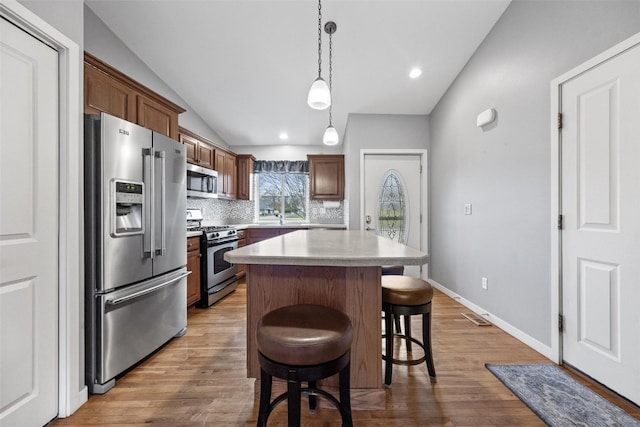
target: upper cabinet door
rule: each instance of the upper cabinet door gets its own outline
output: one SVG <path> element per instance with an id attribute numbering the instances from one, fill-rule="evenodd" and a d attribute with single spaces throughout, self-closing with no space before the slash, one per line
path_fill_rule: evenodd
<path id="1" fill-rule="evenodd" d="M 185 146 L 186 152 L 186 159 L 187 163 L 198 165 L 198 141 L 191 137 L 182 133 L 182 129 L 179 135 L 179 142 Z"/>
<path id="2" fill-rule="evenodd" d="M 198 145 L 197 150 L 198 165 L 210 169 L 214 169 L 215 160 L 214 155 L 215 157 L 215 150 L 213 146 L 208 144 L 205 142 L 200 141 Z"/>
<path id="3" fill-rule="evenodd" d="M 344 163 L 344 155 L 308 155 L 310 180 L 310 200 L 344 200 L 344 184 L 345 180 Z"/>
<path id="4" fill-rule="evenodd" d="M 141 95 L 138 95 L 138 111 L 138 123 L 142 126 L 150 129 L 176 140 L 178 139 L 178 115 L 169 110 L 157 102 L 156 102 L 151 99 Z"/>
<path id="5" fill-rule="evenodd" d="M 84 68 L 85 77 L 84 84 L 85 100 L 84 107 L 85 113 L 94 114 L 105 112 L 127 121 L 136 122 L 136 92 L 130 88 L 91 66 L 85 63 Z"/>
<path id="6" fill-rule="evenodd" d="M 242 154 L 237 156 L 237 199 L 242 200 L 251 200 L 251 175 L 253 172 L 255 157 L 251 155 Z"/>
<path id="7" fill-rule="evenodd" d="M 184 128 L 180 127 L 179 130 L 179 142 L 185 145 L 187 156 L 187 162 L 193 164 L 210 169 L 215 169 L 215 149 L 213 145 L 208 143 L 202 138 Z"/>
<path id="8" fill-rule="evenodd" d="M 225 185 L 226 197 L 230 199 L 236 199 L 237 193 L 237 173 L 236 156 L 229 153 L 225 153 L 225 160 L 224 173 Z"/>

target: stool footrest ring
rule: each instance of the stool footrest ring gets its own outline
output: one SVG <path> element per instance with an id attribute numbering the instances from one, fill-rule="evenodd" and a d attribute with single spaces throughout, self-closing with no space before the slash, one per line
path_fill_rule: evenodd
<path id="1" fill-rule="evenodd" d="M 391 359 L 392 363 L 399 365 L 406 366 L 417 365 L 422 363 L 426 361 L 426 355 L 424 355 L 418 359 L 413 360 L 409 360 L 397 359 L 395 358 Z M 407 337 L 406 335 L 394 333 L 393 338 L 408 339 L 416 344 L 421 348 L 425 350 L 424 346 L 422 342 L 413 337 Z M 382 359 L 387 362 L 388 356 L 382 354 Z M 386 338 L 386 334 L 382 334 L 382 338 Z"/>

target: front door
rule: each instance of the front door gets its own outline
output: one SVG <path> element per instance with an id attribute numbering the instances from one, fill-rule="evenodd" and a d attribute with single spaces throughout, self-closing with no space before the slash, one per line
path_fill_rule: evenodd
<path id="1" fill-rule="evenodd" d="M 0 426 L 29 426 L 44 425 L 57 415 L 58 395 L 58 160 L 58 53 L 0 17 L 0 295 Z"/>
<path id="2" fill-rule="evenodd" d="M 364 205 L 362 223 L 364 229 L 419 250 L 423 250 L 421 214 L 422 204 L 422 179 L 421 170 L 422 156 L 418 154 L 365 154 L 363 178 L 364 182 Z M 421 278 L 421 266 L 405 266 L 405 275 Z"/>
<path id="3" fill-rule="evenodd" d="M 564 124 L 561 134 L 562 153 L 561 200 L 564 228 L 562 232 L 562 309 L 564 317 L 564 329 L 562 340 L 563 360 L 636 403 L 640 402 L 640 138 L 640 44 L 631 49 L 600 64 L 564 83 L 561 88 L 561 99 Z"/>

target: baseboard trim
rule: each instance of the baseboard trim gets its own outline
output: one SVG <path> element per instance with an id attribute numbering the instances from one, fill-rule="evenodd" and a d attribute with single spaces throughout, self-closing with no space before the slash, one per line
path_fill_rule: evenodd
<path id="1" fill-rule="evenodd" d="M 544 344 L 515 327 L 502 319 L 490 313 L 486 310 L 461 296 L 447 288 L 443 285 L 429 278 L 429 282 L 437 289 L 477 314 L 491 323 L 549 359 L 553 360 L 551 347 Z"/>

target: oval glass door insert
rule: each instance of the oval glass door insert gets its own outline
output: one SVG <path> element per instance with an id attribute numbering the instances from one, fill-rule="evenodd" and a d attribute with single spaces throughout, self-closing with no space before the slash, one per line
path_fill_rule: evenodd
<path id="1" fill-rule="evenodd" d="M 394 170 L 390 170 L 385 173 L 382 179 L 378 202 L 378 219 L 377 234 L 395 241 L 399 243 L 406 244 L 408 233 L 407 227 L 408 223 L 408 215 L 407 202 L 403 185 L 399 173 Z"/>

